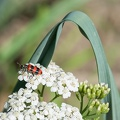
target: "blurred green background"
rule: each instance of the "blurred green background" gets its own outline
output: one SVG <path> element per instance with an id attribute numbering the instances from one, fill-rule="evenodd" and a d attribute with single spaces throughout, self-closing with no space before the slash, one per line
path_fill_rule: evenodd
<path id="1" fill-rule="evenodd" d="M 19 67 L 16 62 L 23 64 L 28 62 L 31 56 L 40 42 L 53 26 L 57 24 L 66 14 L 72 11 L 77 10 L 83 11 L 85 13 L 92 19 L 97 29 L 103 44 L 107 58 L 114 75 L 117 85 L 120 91 L 120 84 L 119 80 L 120 76 L 119 72 L 120 70 L 120 57 L 119 53 L 120 41 L 119 43 L 120 35 L 120 13 L 119 15 L 120 7 L 120 0 L 0 0 L 0 111 L 2 111 L 3 106 L 6 100 L 7 100 L 7 96 L 11 93 L 17 81 Z M 87 80 L 93 83 L 97 82 L 97 75 L 95 59 L 90 45 L 88 41 L 82 36 L 77 28 L 73 23 L 67 22 L 64 27 L 63 31 L 54 55 L 52 59 L 66 71 L 73 72 L 76 77 L 81 81 Z"/>

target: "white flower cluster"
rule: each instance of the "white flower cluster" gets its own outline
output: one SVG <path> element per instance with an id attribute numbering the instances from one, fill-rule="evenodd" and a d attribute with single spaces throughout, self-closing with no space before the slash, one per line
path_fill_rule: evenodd
<path id="1" fill-rule="evenodd" d="M 66 73 L 58 66 L 53 62 L 51 62 L 48 67 L 49 68 L 46 68 L 42 66 L 39 65 L 41 64 L 37 64 L 33 65 L 33 64 L 31 65 L 36 66 L 42 70 L 42 74 L 40 75 L 34 75 L 34 76 L 30 73 L 26 71 L 23 72 L 22 70 L 19 71 L 19 75 L 20 74 L 18 77 L 18 78 L 21 82 L 23 80 L 27 82 L 26 85 L 27 88 L 29 89 L 36 90 L 39 84 L 46 85 L 47 87 L 51 87 L 51 92 L 55 92 L 58 93 L 58 94 L 63 96 L 63 98 L 67 98 L 71 96 L 71 92 L 73 91 L 74 92 L 78 91 L 79 84 L 78 79 L 77 80 L 73 74 L 68 72 L 69 73 Z"/>
<path id="2" fill-rule="evenodd" d="M 0 113 L 0 120 L 74 120 L 83 120 L 81 114 L 79 113 L 79 109 L 75 107 L 73 107 L 64 103 L 63 102 L 60 108 L 55 103 L 51 102 L 48 103 L 44 102 L 39 102 L 38 95 L 34 92 L 30 90 L 21 88 L 18 92 L 19 93 L 13 93 L 13 94 L 9 96 L 9 100 L 8 100 L 7 104 L 9 108 L 7 112 L 5 113 Z"/>
<path id="3" fill-rule="evenodd" d="M 9 96 L 9 101 L 8 99 L 7 106 L 5 107 L 9 107 L 10 111 L 21 111 L 25 109 L 26 108 L 34 108 L 32 107 L 37 105 L 39 101 L 38 96 L 38 94 L 31 90 L 20 88 L 18 92 L 17 93 L 13 93 L 13 94 Z M 28 105 L 30 106 L 27 106 Z"/>
<path id="4" fill-rule="evenodd" d="M 98 107 L 98 104 L 99 100 L 96 100 L 91 103 L 91 105 L 87 104 L 88 110 L 85 108 L 80 110 L 77 108 L 62 102 L 61 107 L 56 106 L 58 105 L 52 102 L 52 101 L 56 99 L 57 97 L 62 96 L 63 98 L 67 98 L 71 96 L 71 92 L 76 92 L 76 96 L 81 103 L 83 104 L 83 98 L 79 98 L 87 95 L 87 96 L 89 100 L 97 99 L 101 99 L 105 97 L 109 92 L 111 90 L 107 87 L 109 86 L 105 84 L 88 85 L 88 82 L 86 81 L 79 83 L 78 81 L 72 73 L 68 72 L 67 73 L 53 62 L 51 62 L 47 68 L 44 67 L 39 64 L 36 64 L 28 63 L 24 65 L 21 65 L 21 69 L 19 72 L 18 80 L 27 82 L 25 84 L 26 88 L 20 88 L 17 93 L 12 93 L 14 94 L 10 95 L 8 100 L 6 104 L 5 105 L 5 109 L 3 109 L 7 112 L 1 112 L 0 115 L 0 120 L 83 120 L 80 111 L 84 112 L 88 111 L 88 113 L 92 112 L 92 111 L 95 107 L 97 111 L 96 113 L 100 114 L 107 113 L 109 110 L 109 104 L 104 104 L 106 103 L 100 104 L 100 102 Z M 50 91 L 55 93 L 55 97 L 52 98 L 48 103 L 43 101 L 43 93 L 45 86 L 50 87 Z M 39 87 L 40 83 L 42 85 L 42 90 L 39 89 L 41 86 Z M 84 118 L 86 117 L 85 115 Z"/>
<path id="5" fill-rule="evenodd" d="M 35 91 L 38 87 L 39 84 L 45 85 L 48 87 L 50 87 L 51 92 L 54 92 L 62 96 L 64 97 L 62 98 L 67 98 L 71 96 L 71 92 L 75 92 L 78 91 L 79 83 L 78 84 L 78 79 L 75 78 L 72 73 L 66 73 L 58 66 L 54 64 L 56 63 L 51 62 L 48 67 L 47 69 L 39 64 L 35 64 L 35 65 L 30 63 L 30 67 L 31 65 L 33 70 L 37 68 L 42 71 L 42 74 L 38 75 L 34 74 L 26 69 L 29 69 L 27 68 L 22 69 L 19 71 L 19 75 L 18 78 L 21 82 L 22 80 L 26 81 L 26 85 L 25 83 L 26 88 L 20 88 L 17 93 L 12 93 L 14 94 L 10 95 L 8 100 L 6 104 L 5 103 L 6 114 L 5 112 L 1 112 L 0 115 L 0 120 L 74 120 L 83 120 L 78 108 L 70 106 L 70 105 L 63 103 L 62 103 L 61 107 L 58 107 L 57 104 L 56 104 L 52 102 L 47 103 L 43 101 L 41 102 L 40 102 L 38 93 L 35 92 Z M 27 67 L 28 64 L 27 63 L 25 67 Z"/>
<path id="6" fill-rule="evenodd" d="M 72 107 L 72 106 L 65 103 L 62 103 L 61 108 L 61 115 L 63 116 L 62 119 L 63 120 L 83 120 L 78 108 L 74 107 Z"/>

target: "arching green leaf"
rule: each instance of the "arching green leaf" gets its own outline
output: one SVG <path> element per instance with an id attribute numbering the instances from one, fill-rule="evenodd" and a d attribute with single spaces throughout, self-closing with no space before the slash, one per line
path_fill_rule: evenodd
<path id="1" fill-rule="evenodd" d="M 98 70 L 98 78 L 100 83 L 107 83 L 111 90 L 110 94 L 104 100 L 110 104 L 110 111 L 105 117 L 106 120 L 118 120 L 120 117 L 119 110 L 120 112 L 120 99 L 118 91 L 115 84 L 114 79 L 108 64 L 106 59 L 104 51 L 102 46 L 101 41 L 97 32 L 94 25 L 89 17 L 85 14 L 82 12 L 76 11 L 70 13 L 63 18 L 61 22 L 56 25 L 46 36 L 40 44 L 31 58 L 29 62 L 35 63 L 39 63 L 46 67 L 48 67 L 47 66 L 51 60 L 52 57 L 56 46 L 61 33 L 63 27 L 65 22 L 70 21 L 76 24 L 81 32 L 89 41 L 93 49 L 96 60 L 96 62 Z M 74 40 L 73 43 L 74 45 Z M 67 46 L 67 43 L 66 44 Z"/>

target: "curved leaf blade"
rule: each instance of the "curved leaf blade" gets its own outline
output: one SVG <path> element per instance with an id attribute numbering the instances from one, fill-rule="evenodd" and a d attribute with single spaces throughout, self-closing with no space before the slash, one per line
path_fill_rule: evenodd
<path id="1" fill-rule="evenodd" d="M 43 40 L 41 44 L 40 44 L 35 52 L 29 62 L 37 63 L 37 62 L 41 64 L 46 67 L 49 63 L 52 57 L 57 43 L 61 33 L 64 22 L 69 21 L 74 22 L 78 27 L 81 32 L 89 41 L 93 49 L 95 55 L 98 71 L 99 82 L 101 83 L 103 82 L 108 84 L 111 89 L 111 94 L 110 92 L 109 96 L 104 99 L 105 101 L 110 103 L 110 111 L 105 117 L 106 120 L 108 119 L 111 120 L 118 120 L 120 117 L 119 110 L 120 112 L 120 99 L 118 91 L 115 84 L 114 79 L 108 64 L 106 59 L 105 55 L 100 39 L 96 29 L 90 18 L 85 14 L 81 12 L 77 11 L 73 12 L 72 12 L 65 16 L 62 21 L 55 26 L 48 34 Z"/>

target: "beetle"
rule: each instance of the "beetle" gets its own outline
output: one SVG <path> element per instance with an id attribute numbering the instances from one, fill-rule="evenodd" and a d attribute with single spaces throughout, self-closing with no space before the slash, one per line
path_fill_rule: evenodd
<path id="1" fill-rule="evenodd" d="M 21 70 L 25 72 L 26 70 L 28 73 L 32 73 L 33 77 L 35 75 L 41 75 L 42 74 L 42 70 L 38 67 L 33 65 L 30 63 L 22 65 L 20 64 L 18 63 L 16 64 L 19 64 L 19 65 L 21 69 Z"/>

